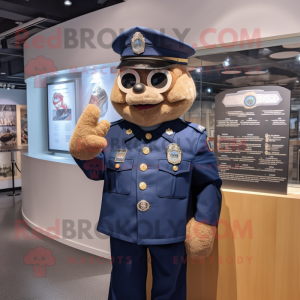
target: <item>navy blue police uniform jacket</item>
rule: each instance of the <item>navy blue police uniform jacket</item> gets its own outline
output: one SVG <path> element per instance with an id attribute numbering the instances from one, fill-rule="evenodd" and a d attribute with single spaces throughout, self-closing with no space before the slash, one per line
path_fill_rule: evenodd
<path id="1" fill-rule="evenodd" d="M 91 160 L 84 161 L 74 158 L 78 165 L 90 180 L 104 180 L 103 193 L 101 209 L 97 230 L 100 232 L 119 239 L 141 245 L 154 245 L 174 243 L 184 241 L 186 237 L 186 224 L 193 216 L 196 221 L 217 226 L 219 218 L 222 198 L 220 189 L 222 182 L 219 176 L 216 159 L 213 153 L 204 127 L 178 119 L 163 123 L 155 130 L 148 132 L 143 131 L 139 126 L 122 119 L 112 124 L 106 136 L 108 144 L 101 153 Z M 176 143 L 182 151 L 181 161 L 174 167 L 167 159 L 167 146 L 171 143 Z M 147 200 L 147 211 L 138 210 L 138 203 L 142 200 Z M 126 154 L 122 162 L 115 162 L 116 155 L 118 150 Z"/>

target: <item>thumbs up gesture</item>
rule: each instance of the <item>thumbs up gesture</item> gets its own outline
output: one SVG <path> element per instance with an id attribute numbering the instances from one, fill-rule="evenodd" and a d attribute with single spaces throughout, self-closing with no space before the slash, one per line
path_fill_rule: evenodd
<path id="1" fill-rule="evenodd" d="M 93 104 L 88 104 L 80 117 L 70 140 L 69 147 L 70 154 L 74 157 L 81 160 L 88 160 L 92 159 L 96 156 L 107 146 L 107 142 L 105 138 L 104 138 L 110 128 L 110 124 L 107 120 L 103 120 L 98 123 L 98 120 L 100 116 L 100 109 Z"/>

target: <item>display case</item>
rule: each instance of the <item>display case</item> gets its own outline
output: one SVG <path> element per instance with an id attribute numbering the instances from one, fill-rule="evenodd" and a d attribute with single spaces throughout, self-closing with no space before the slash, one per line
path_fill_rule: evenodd
<path id="1" fill-rule="evenodd" d="M 11 182 L 12 173 L 11 152 L 14 151 L 13 157 L 17 165 L 20 169 L 21 163 L 21 150 L 26 151 L 28 146 L 28 140 L 27 117 L 27 105 L 19 105 L 1 104 L 0 107 L 0 181 L 7 181 Z M 15 180 L 21 179 L 21 174 L 19 170 L 14 166 L 14 174 Z"/>
<path id="2" fill-rule="evenodd" d="M 215 126 L 221 126 L 220 120 L 216 120 L 216 100 L 218 95 L 226 95 L 231 90 L 239 91 L 246 90 L 246 92 L 253 93 L 257 90 L 265 91 L 288 90 L 291 96 L 283 93 L 281 113 L 275 112 L 276 106 L 269 104 L 264 108 L 265 114 L 260 114 L 263 119 L 257 120 L 258 115 L 254 116 L 255 104 L 245 104 L 246 108 L 242 106 L 235 106 L 236 113 L 243 110 L 243 114 L 236 118 L 232 115 L 223 116 L 223 133 L 231 136 L 232 126 L 240 126 L 247 123 L 247 134 L 263 132 L 268 129 L 276 128 L 275 132 L 282 136 L 281 128 L 287 127 L 287 131 L 277 145 L 271 138 L 271 142 L 261 143 L 261 147 L 255 148 L 262 152 L 260 156 L 255 154 L 256 159 L 261 159 L 265 156 L 278 158 L 283 163 L 272 165 L 274 170 L 269 169 L 265 173 L 261 165 L 251 168 L 256 171 L 247 171 L 256 175 L 256 179 L 262 175 L 267 178 L 274 177 L 276 170 L 283 169 L 288 165 L 288 172 L 285 176 L 288 185 L 299 184 L 300 164 L 300 143 L 299 119 L 300 101 L 300 44 L 296 38 L 284 38 L 264 42 L 262 47 L 247 49 L 236 47 L 236 49 L 218 48 L 199 50 L 193 58 L 189 60 L 189 69 L 196 86 L 197 94 L 196 100 L 190 110 L 184 116 L 185 120 L 206 126 L 207 135 L 214 144 L 215 155 L 218 146 Z M 232 168 L 244 159 L 231 157 L 230 161 Z M 259 123 L 258 130 L 254 130 L 255 122 L 251 122 L 251 118 Z M 276 147 L 278 151 L 269 151 L 269 146 Z M 224 105 L 217 108 L 224 111 L 228 110 Z M 240 134 L 236 133 L 235 139 L 244 135 L 240 130 Z M 244 167 L 250 169 L 252 164 L 247 162 Z M 236 182 L 236 189 L 243 184 Z M 288 147 L 282 146 L 288 139 Z M 243 155 L 253 156 L 250 152 Z M 239 97 L 238 93 L 233 97 Z M 231 173 L 237 172 L 231 169 Z M 235 156 L 241 155 L 236 152 Z M 270 127 L 269 123 L 275 125 Z"/>

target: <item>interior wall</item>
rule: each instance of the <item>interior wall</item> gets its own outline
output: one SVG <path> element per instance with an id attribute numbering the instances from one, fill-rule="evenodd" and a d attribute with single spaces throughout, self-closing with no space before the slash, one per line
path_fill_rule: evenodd
<path id="1" fill-rule="evenodd" d="M 241 29 L 248 33 L 250 39 L 255 30 L 262 39 L 276 36 L 293 34 L 299 32 L 300 20 L 298 13 L 300 9 L 300 2 L 293 0 L 266 0 L 262 1 L 258 0 L 248 1 L 230 0 L 226 1 L 216 0 L 207 1 L 191 0 L 184 1 L 180 0 L 130 0 L 123 3 L 93 12 L 58 25 L 45 30 L 41 34 L 43 38 L 37 43 L 34 36 L 27 40 L 27 46 L 24 50 L 25 60 L 25 66 L 32 59 L 42 56 L 53 61 L 56 70 L 64 70 L 76 67 L 89 66 L 95 64 L 101 64 L 119 61 L 119 56 L 111 50 L 111 44 L 113 37 L 121 31 L 137 25 L 153 28 L 158 30 L 162 29 L 171 36 L 178 37 L 178 33 L 185 33 L 181 39 L 197 48 L 205 46 L 200 41 L 201 34 L 205 36 L 206 43 L 218 45 L 222 30 L 228 31 L 224 36 L 224 42 L 231 42 L 234 36 L 228 32 L 233 31 L 236 39 L 243 40 Z M 80 35 L 85 30 L 90 31 L 93 36 L 91 40 L 94 47 L 89 46 L 80 39 Z M 64 33 L 66 29 L 71 30 L 79 43 L 75 40 L 75 45 L 66 45 L 67 38 Z M 55 42 L 49 45 L 50 38 L 58 37 L 61 42 L 55 46 Z M 100 34 L 100 45 L 98 41 L 98 33 L 104 32 L 102 38 Z M 208 33 L 209 28 L 213 28 L 216 33 Z M 27 77 L 33 76 L 27 73 Z"/>
<path id="2" fill-rule="evenodd" d="M 3 89 L 0 89 L 0 104 L 15 105 L 27 105 L 27 103 L 26 90 L 22 90 L 12 89 L 9 90 L 5 89 L 1 88 Z"/>

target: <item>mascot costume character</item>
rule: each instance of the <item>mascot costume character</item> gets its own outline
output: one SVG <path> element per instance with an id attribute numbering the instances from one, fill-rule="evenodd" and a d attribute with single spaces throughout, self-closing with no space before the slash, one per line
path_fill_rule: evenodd
<path id="1" fill-rule="evenodd" d="M 111 124 L 106 120 L 99 121 L 100 109 L 91 103 L 87 106 L 79 119 L 70 141 L 70 152 L 78 165 L 90 180 L 104 180 L 102 203 L 97 230 L 110 236 L 111 256 L 113 260 L 109 293 L 109 300 L 146 300 L 147 248 L 150 252 L 153 278 L 151 295 L 152 300 L 186 300 L 186 256 L 197 257 L 205 257 L 211 252 L 214 240 L 214 234 L 219 218 L 221 206 L 221 180 L 218 173 L 217 163 L 204 127 L 179 119 L 190 108 L 196 96 L 195 85 L 187 69 L 188 57 L 196 53 L 192 47 L 172 37 L 155 30 L 138 26 L 126 30 L 115 39 L 112 45 L 113 50 L 121 56 L 118 73 L 111 94 L 111 103 L 122 119 Z"/>

